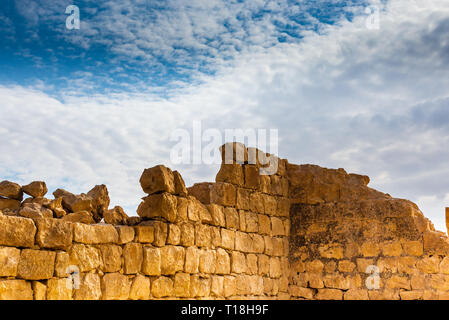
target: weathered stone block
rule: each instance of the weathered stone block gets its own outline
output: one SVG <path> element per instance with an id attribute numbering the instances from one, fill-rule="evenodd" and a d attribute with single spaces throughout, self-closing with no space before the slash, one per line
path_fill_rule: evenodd
<path id="1" fill-rule="evenodd" d="M 116 226 L 116 228 L 118 235 L 119 239 L 118 244 L 125 244 L 130 242 L 134 240 L 135 234 L 134 228 L 129 226 Z M 154 229 L 153 232 L 154 233 Z M 154 234 L 153 235 L 154 238 Z"/>
<path id="2" fill-rule="evenodd" d="M 227 207 L 229 208 L 224 208 L 224 211 L 226 223 L 226 228 L 229 229 L 239 229 L 239 216 L 238 212 L 235 208 L 231 208 Z"/>
<path id="3" fill-rule="evenodd" d="M 140 272 L 143 260 L 143 249 L 141 244 L 137 243 L 129 243 L 124 246 L 123 252 L 124 262 L 124 274 L 135 274 Z"/>
<path id="4" fill-rule="evenodd" d="M 185 255 L 185 250 L 183 247 L 175 246 L 166 246 L 161 248 L 160 247 L 161 257 L 161 274 L 166 275 L 172 275 L 179 271 L 181 271 L 184 269 Z"/>
<path id="5" fill-rule="evenodd" d="M 229 274 L 231 269 L 230 264 L 230 259 L 229 255 L 224 249 L 218 248 L 216 252 L 216 264 L 215 273 L 218 274 Z"/>
<path id="6" fill-rule="evenodd" d="M 160 277 L 153 281 L 152 280 L 152 285 L 151 290 L 154 297 L 159 298 L 173 296 L 174 286 L 173 282 L 170 278 L 166 277 Z"/>
<path id="7" fill-rule="evenodd" d="M 184 180 L 182 177 L 182 176 L 178 171 L 174 171 L 173 173 L 175 190 L 175 194 L 180 196 L 182 197 L 186 197 L 188 194 L 187 188 L 186 188 Z"/>
<path id="8" fill-rule="evenodd" d="M 411 290 L 411 286 L 410 281 L 408 278 L 408 277 L 396 275 L 392 275 L 391 278 L 387 279 L 385 283 L 386 288 L 395 289 L 402 289 Z"/>
<path id="9" fill-rule="evenodd" d="M 211 294 L 215 297 L 219 297 L 219 298 L 223 297 L 224 281 L 224 277 L 222 276 L 212 276 L 211 279 Z"/>
<path id="10" fill-rule="evenodd" d="M 361 248 L 361 252 L 364 257 L 373 257 L 378 256 L 380 252 L 380 248 L 378 243 L 370 242 L 366 242 L 362 244 Z"/>
<path id="11" fill-rule="evenodd" d="M 17 277 L 28 280 L 36 280 L 49 279 L 53 276 L 54 270 L 56 253 L 51 251 L 26 249 L 22 249 L 17 271 Z"/>
<path id="12" fill-rule="evenodd" d="M 244 178 L 243 169 L 242 165 L 238 164 L 226 164 L 222 163 L 219 171 L 216 176 L 216 182 L 224 182 L 233 184 L 239 186 L 243 186 L 244 182 Z"/>
<path id="13" fill-rule="evenodd" d="M 299 286 L 294 285 L 289 287 L 289 291 L 290 295 L 295 297 L 302 298 L 309 300 L 312 300 L 313 298 L 313 289 L 301 287 Z"/>
<path id="14" fill-rule="evenodd" d="M 179 245 L 181 240 L 181 230 L 179 226 L 175 224 L 169 224 L 168 227 L 168 231 L 167 244 L 172 245 Z"/>
<path id="15" fill-rule="evenodd" d="M 159 248 L 144 247 L 143 250 L 143 255 L 142 272 L 146 275 L 153 276 L 157 276 L 161 274 L 161 253 Z"/>
<path id="16" fill-rule="evenodd" d="M 211 185 L 210 192 L 210 199 L 211 203 L 213 203 L 225 206 L 235 206 L 236 202 L 236 188 L 234 185 L 227 183 L 220 183 L 216 183 Z"/>
<path id="17" fill-rule="evenodd" d="M 318 300 L 342 300 L 343 298 L 343 293 L 341 290 L 335 289 L 318 289 L 318 292 L 315 297 Z"/>
<path id="18" fill-rule="evenodd" d="M 44 284 L 38 281 L 33 281 L 32 283 L 32 287 L 34 295 L 34 300 L 47 300 L 47 295 L 46 297 L 47 291 L 47 286 Z"/>
<path id="19" fill-rule="evenodd" d="M 382 247 L 382 252 L 384 256 L 393 256 L 391 257 L 397 256 L 401 256 L 402 252 L 402 247 L 400 243 L 398 242 L 393 242 L 391 243 L 384 243 Z"/>
<path id="20" fill-rule="evenodd" d="M 247 270 L 247 266 L 246 257 L 243 253 L 236 251 L 232 251 L 231 256 L 231 269 L 233 273 L 245 273 Z"/>
<path id="21" fill-rule="evenodd" d="M 404 251 L 407 255 L 416 256 L 422 256 L 423 254 L 423 242 L 421 241 L 408 241 L 404 243 L 403 244 Z"/>
<path id="22" fill-rule="evenodd" d="M 52 278 L 54 279 L 49 279 L 47 282 L 47 300 L 72 300 L 72 286 L 71 282 L 66 279 L 62 279 Z"/>
<path id="23" fill-rule="evenodd" d="M 69 257 L 70 255 L 69 261 L 70 265 L 74 265 L 78 267 L 81 272 L 88 272 L 94 270 L 101 267 L 102 263 L 101 255 L 98 249 L 93 247 L 80 244 L 73 244 L 69 252 Z"/>
<path id="24" fill-rule="evenodd" d="M 94 224 L 95 222 L 92 213 L 84 210 L 82 211 L 78 211 L 74 213 L 70 213 L 62 217 L 62 220 L 68 222 L 76 222 L 84 224 Z"/>
<path id="25" fill-rule="evenodd" d="M 55 276 L 61 278 L 69 276 L 68 272 L 68 268 L 70 264 L 70 257 L 68 253 L 60 251 L 56 253 L 55 266 Z"/>
<path id="26" fill-rule="evenodd" d="M 208 248 L 211 247 L 212 242 L 211 241 L 211 235 L 212 237 L 211 231 L 211 227 L 207 225 L 199 224 L 195 227 L 196 234 L 195 237 L 196 242 L 196 246 L 200 247 L 204 247 Z"/>
<path id="27" fill-rule="evenodd" d="M 169 193 L 163 193 L 161 194 L 153 194 L 145 197 L 143 202 L 139 206 L 137 210 L 137 214 L 141 217 L 145 219 L 162 218 L 170 222 L 175 222 L 177 218 L 177 197 Z"/>
<path id="28" fill-rule="evenodd" d="M 223 285 L 223 293 L 224 297 L 230 297 L 235 295 L 236 291 L 236 284 L 235 277 L 233 276 L 224 276 Z"/>
<path id="29" fill-rule="evenodd" d="M 190 275 L 186 273 L 177 273 L 174 278 L 174 295 L 177 297 L 182 297 L 186 298 L 190 296 Z"/>
<path id="30" fill-rule="evenodd" d="M 36 239 L 37 243 L 41 248 L 62 249 L 66 249 L 72 244 L 73 234 L 73 228 L 72 223 L 63 221 L 56 219 L 36 219 L 37 232 Z"/>
<path id="31" fill-rule="evenodd" d="M 216 253 L 214 250 L 204 249 L 200 251 L 199 264 L 199 271 L 202 273 L 214 273 L 216 269 Z"/>
<path id="32" fill-rule="evenodd" d="M 31 283 L 24 280 L 0 280 L 0 300 L 33 300 L 33 291 L 31 285 Z"/>
<path id="33" fill-rule="evenodd" d="M 259 189 L 260 183 L 260 179 L 259 168 L 255 165 L 246 165 L 245 164 L 244 169 L 245 187 L 251 189 L 255 189 L 255 190 Z"/>
<path id="34" fill-rule="evenodd" d="M 338 244 L 331 244 L 329 245 L 324 245 L 319 247 L 319 250 L 321 257 L 329 259 L 342 259 L 344 256 L 343 252 L 344 250 L 343 246 L 342 246 Z"/>
<path id="35" fill-rule="evenodd" d="M 270 260 L 269 274 L 271 278 L 279 278 L 282 274 L 281 270 L 281 266 L 280 259 L 275 257 L 271 257 Z"/>
<path id="36" fill-rule="evenodd" d="M 33 197 L 33 198 L 44 197 L 48 190 L 45 182 L 41 181 L 34 181 L 27 185 L 23 186 L 22 187 L 22 191 L 27 194 Z"/>
<path id="37" fill-rule="evenodd" d="M 79 285 L 79 289 L 75 288 L 74 293 L 74 300 L 99 300 L 102 295 L 101 283 L 100 276 L 94 273 L 87 273 L 82 275 L 80 281 Z"/>
<path id="38" fill-rule="evenodd" d="M 351 272 L 355 269 L 356 265 L 352 262 L 349 260 L 340 260 L 338 264 L 338 270 L 342 272 Z"/>
<path id="39" fill-rule="evenodd" d="M 244 252 L 252 252 L 252 241 L 250 235 L 246 233 L 237 231 L 235 235 L 235 250 L 241 251 Z"/>
<path id="40" fill-rule="evenodd" d="M 221 228 L 221 246 L 225 249 L 234 250 L 235 246 L 235 231 L 229 230 L 223 228 L 222 230 Z"/>
<path id="41" fill-rule="evenodd" d="M 206 206 L 209 211 L 212 218 L 212 224 L 216 226 L 225 227 L 226 225 L 225 216 L 224 212 L 223 207 L 215 204 L 210 204 Z"/>
<path id="42" fill-rule="evenodd" d="M 34 241 L 36 232 L 36 228 L 33 220 L 25 218 L 9 216 L 0 216 L 0 245 L 3 245 L 17 247 L 31 247 L 34 245 Z"/>
<path id="43" fill-rule="evenodd" d="M 15 277 L 17 274 L 17 268 L 19 263 L 20 257 L 20 250 L 16 248 L 10 247 L 0 247 L 0 277 Z"/>
<path id="44" fill-rule="evenodd" d="M 131 286 L 129 278 L 127 276 L 117 273 L 109 273 L 104 275 L 101 282 L 102 294 L 102 300 L 126 300 L 129 298 L 130 286 Z"/>
<path id="45" fill-rule="evenodd" d="M 6 210 L 4 209 L 14 210 L 18 210 L 20 207 L 21 202 L 18 200 L 10 199 L 0 198 L 0 210 Z"/>
<path id="46" fill-rule="evenodd" d="M 186 224 L 181 225 L 181 245 L 186 247 L 193 246 L 195 243 L 195 232 L 194 225 L 193 225 L 189 223 L 184 223 Z"/>
<path id="47" fill-rule="evenodd" d="M 269 235 L 271 232 L 271 220 L 269 216 L 261 214 L 259 214 L 258 217 L 258 224 L 259 228 L 258 230 L 260 234 L 265 235 Z"/>
<path id="48" fill-rule="evenodd" d="M 150 279 L 146 277 L 139 274 L 133 279 L 131 286 L 129 295 L 129 299 L 134 300 L 148 300 L 150 297 L 151 290 L 150 283 Z"/>
<path id="49" fill-rule="evenodd" d="M 144 170 L 141 176 L 140 181 L 141 186 L 144 192 L 151 195 L 155 193 L 162 192 L 175 193 L 175 189 L 174 176 L 172 171 L 168 168 L 163 165 L 159 165 L 154 167 Z"/>
<path id="50" fill-rule="evenodd" d="M 74 241 L 77 242 L 87 244 L 95 244 L 118 243 L 118 234 L 114 226 L 110 225 L 88 225 L 80 223 L 74 223 Z"/>
<path id="51" fill-rule="evenodd" d="M 368 290 L 360 289 L 350 289 L 344 293 L 344 300 L 369 300 Z"/>
<path id="52" fill-rule="evenodd" d="M 111 245 L 100 245 L 99 248 L 101 252 L 102 259 L 102 263 L 101 267 L 103 272 L 117 272 L 121 270 L 122 264 L 122 248 L 117 245 Z M 126 252 L 125 255 L 124 253 L 126 263 Z"/>
<path id="53" fill-rule="evenodd" d="M 200 254 L 200 250 L 198 248 L 194 247 L 190 247 L 186 248 L 186 254 L 185 252 L 186 257 L 184 269 L 185 272 L 190 273 L 197 273 L 198 271 Z"/>
<path id="54" fill-rule="evenodd" d="M 417 261 L 416 266 L 418 269 L 424 273 L 438 273 L 439 271 L 440 259 L 436 256 L 428 256 L 430 257 L 425 257 Z"/>
<path id="55" fill-rule="evenodd" d="M 141 225 L 143 226 L 137 225 L 139 226 L 134 226 L 135 238 L 137 242 L 142 243 L 153 243 L 155 236 L 155 231 L 153 226 L 149 225 Z"/>

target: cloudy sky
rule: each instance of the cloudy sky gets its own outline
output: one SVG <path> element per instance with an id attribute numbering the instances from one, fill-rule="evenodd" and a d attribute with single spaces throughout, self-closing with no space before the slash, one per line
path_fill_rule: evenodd
<path id="1" fill-rule="evenodd" d="M 0 178 L 25 183 L 35 180 L 45 180 L 51 192 L 59 186 L 76 193 L 85 192 L 96 184 L 105 183 L 109 189 L 113 205 L 122 205 L 132 216 L 142 195 L 138 182 L 142 169 L 161 163 L 180 170 L 188 184 L 214 180 L 218 165 L 176 164 L 170 161 L 170 151 L 176 143 L 170 139 L 177 128 L 192 131 L 193 121 L 201 121 L 202 129 L 279 129 L 278 154 L 293 163 L 310 163 L 370 175 L 372 187 L 400 198 L 407 198 L 417 203 L 438 229 L 445 231 L 444 207 L 449 205 L 449 4 L 446 0 L 337 1 L 333 0 L 188 0 L 123 0 L 119 1 L 3 0 L 0 9 Z M 74 4 L 80 9 L 80 29 L 67 29 L 66 7 Z"/>

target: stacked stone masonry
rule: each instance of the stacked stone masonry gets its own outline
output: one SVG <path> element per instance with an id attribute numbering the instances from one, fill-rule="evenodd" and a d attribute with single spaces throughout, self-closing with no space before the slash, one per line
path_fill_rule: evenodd
<path id="1" fill-rule="evenodd" d="M 162 165 L 144 170 L 139 183 L 146 194 L 137 210 L 138 216 L 129 216 L 118 206 L 110 209 L 108 191 L 104 185 L 96 186 L 86 194 L 75 195 L 60 188 L 53 193 L 55 199 L 46 199 L 47 188 L 44 182 L 34 182 L 25 186 L 6 181 L 0 183 L 0 299 L 61 300 L 134 299 L 423 299 L 449 299 L 449 241 L 445 234 L 434 230 L 433 225 L 421 213 L 416 205 L 406 200 L 396 199 L 368 187 L 369 177 L 308 165 L 294 165 L 258 150 L 234 143 L 230 144 L 232 157 L 226 159 L 223 148 L 223 162 L 214 183 L 202 183 L 186 188 L 181 174 Z M 264 158 L 277 161 L 277 171 L 269 175 L 264 174 Z M 31 197 L 23 200 L 24 193 Z"/>

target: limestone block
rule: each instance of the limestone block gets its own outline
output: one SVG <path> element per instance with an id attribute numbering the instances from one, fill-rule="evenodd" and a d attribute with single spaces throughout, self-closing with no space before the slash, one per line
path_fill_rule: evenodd
<path id="1" fill-rule="evenodd" d="M 155 236 L 154 227 L 150 225 L 139 225 L 133 227 L 134 229 L 136 241 L 140 243 L 152 243 L 154 240 Z"/>
<path id="2" fill-rule="evenodd" d="M 251 247 L 250 252 L 255 253 L 264 253 L 265 249 L 265 244 L 264 237 L 258 234 L 252 234 L 250 235 L 251 241 Z M 281 241 L 281 246 L 282 244 L 282 239 Z"/>
<path id="3" fill-rule="evenodd" d="M 97 300 L 101 299 L 102 293 L 100 275 L 93 273 L 86 273 L 81 276 L 79 285 L 79 289 L 74 288 L 74 300 Z"/>
<path id="4" fill-rule="evenodd" d="M 69 212 L 78 212 L 83 211 L 92 212 L 93 210 L 92 202 L 92 198 L 85 194 L 75 195 L 63 189 L 57 189 L 53 194 L 55 198 L 62 197 L 62 203 L 64 208 Z"/>
<path id="5" fill-rule="evenodd" d="M 344 300 L 369 300 L 368 290 L 358 289 L 350 289 L 344 293 Z"/>
<path id="6" fill-rule="evenodd" d="M 144 170 L 141 176 L 140 181 L 141 186 L 144 192 L 151 195 L 160 192 L 167 192 L 172 194 L 175 193 L 175 189 L 174 176 L 172 171 L 168 168 L 163 165 L 160 165 Z"/>
<path id="7" fill-rule="evenodd" d="M 239 164 L 243 164 L 248 162 L 248 150 L 244 144 L 239 142 L 228 142 L 223 145 L 219 148 L 221 153 L 222 158 L 222 162 L 226 164 L 230 164 L 234 163 Z"/>
<path id="8" fill-rule="evenodd" d="M 159 194 L 153 194 L 145 197 L 143 202 L 139 206 L 137 210 L 137 214 L 141 217 L 145 219 L 162 218 L 170 222 L 175 222 L 177 218 L 177 200 L 176 196 L 166 192 Z"/>
<path id="9" fill-rule="evenodd" d="M 5 180 L 5 181 L 0 182 L 0 196 L 6 198 L 13 199 L 21 201 L 23 197 L 23 193 L 21 188 L 19 184 Z"/>
<path id="10" fill-rule="evenodd" d="M 129 243 L 124 246 L 123 250 L 124 264 L 124 274 L 135 274 L 140 272 L 143 260 L 143 249 L 141 244 L 137 243 Z"/>
<path id="11" fill-rule="evenodd" d="M 246 256 L 242 253 L 237 251 L 232 251 L 231 256 L 231 269 L 233 273 L 245 273 L 247 270 Z"/>
<path id="12" fill-rule="evenodd" d="M 426 289 L 427 285 L 427 281 L 425 275 L 421 274 L 416 274 L 418 275 L 412 275 L 411 278 L 411 286 L 412 290 L 417 290 Z"/>
<path id="13" fill-rule="evenodd" d="M 224 291 L 224 277 L 222 276 L 212 276 L 211 281 L 211 294 L 216 297 L 223 297 Z"/>
<path id="14" fill-rule="evenodd" d="M 101 252 L 102 259 L 102 263 L 101 267 L 103 272 L 120 272 L 122 265 L 122 248 L 117 245 L 108 244 L 106 245 L 100 245 L 99 248 Z M 125 259 L 125 269 L 126 271 L 126 249 L 124 255 Z"/>
<path id="15" fill-rule="evenodd" d="M 397 258 L 398 264 L 398 272 L 403 273 L 411 274 L 416 273 L 416 266 L 417 258 L 415 257 L 403 256 L 405 257 L 401 257 Z"/>
<path id="16" fill-rule="evenodd" d="M 118 234 L 114 226 L 110 225 L 88 225 L 80 223 L 74 223 L 74 241 L 77 242 L 87 244 L 95 244 L 118 243 Z"/>
<path id="17" fill-rule="evenodd" d="M 33 291 L 31 285 L 31 283 L 24 280 L 0 280 L 0 300 L 33 300 Z"/>
<path id="18" fill-rule="evenodd" d="M 401 300 L 422 300 L 424 292 L 425 291 L 419 290 L 415 290 L 411 291 L 401 291 L 400 294 Z"/>
<path id="19" fill-rule="evenodd" d="M 195 226 L 195 234 L 196 246 L 200 247 L 204 247 L 208 248 L 211 247 L 212 242 L 211 241 L 211 235 L 212 237 L 211 231 L 211 227 L 207 225 L 199 224 Z"/>
<path id="20" fill-rule="evenodd" d="M 259 227 L 258 223 L 259 219 L 258 218 L 258 214 L 250 212 L 246 212 L 246 232 L 255 233 L 256 233 L 259 231 Z"/>
<path id="21" fill-rule="evenodd" d="M 252 192 L 250 195 L 250 199 L 249 201 L 250 205 L 249 210 L 256 213 L 260 213 L 262 214 L 266 212 L 264 206 L 267 202 L 270 197 L 268 195 L 264 195 L 258 192 Z"/>
<path id="22" fill-rule="evenodd" d="M 156 246 L 161 247 L 166 245 L 166 243 L 168 235 L 168 224 L 161 221 L 144 221 L 138 226 L 152 226 L 154 229 L 154 238 L 153 245 Z M 150 235 L 148 235 L 148 240 L 150 239 Z M 150 232 L 149 229 L 148 232 Z M 137 229 L 136 232 L 137 234 Z"/>
<path id="23" fill-rule="evenodd" d="M 235 277 L 233 276 L 224 276 L 223 285 L 223 294 L 225 298 L 230 297 L 235 295 L 236 291 L 236 284 Z"/>
<path id="24" fill-rule="evenodd" d="M 184 271 L 188 273 L 197 273 L 198 271 L 199 265 L 200 251 L 198 248 L 194 247 L 189 247 L 187 248 L 186 249 L 186 253 Z"/>
<path id="25" fill-rule="evenodd" d="M 387 289 L 389 288 L 382 290 L 368 290 L 369 299 L 372 300 L 399 300 L 399 290 L 397 289 Z"/>
<path id="26" fill-rule="evenodd" d="M 279 278 L 282 274 L 281 270 L 281 266 L 280 259 L 275 257 L 271 257 L 270 260 L 269 274 L 271 278 Z"/>
<path id="27" fill-rule="evenodd" d="M 290 200 L 286 198 L 278 198 L 277 203 L 277 207 L 276 212 L 278 216 L 283 217 L 289 217 L 290 213 Z"/>
<path id="28" fill-rule="evenodd" d="M 52 277 L 54 272 L 55 261 L 56 253 L 51 251 L 26 249 L 22 249 L 17 271 L 17 277 L 28 280 L 37 280 L 48 279 Z"/>
<path id="29" fill-rule="evenodd" d="M 47 290 L 46 297 L 47 295 L 47 300 L 72 300 L 72 287 L 71 283 L 64 278 L 61 279 L 55 278 L 47 280 Z"/>
<path id="30" fill-rule="evenodd" d="M 174 286 L 173 282 L 170 278 L 166 277 L 160 277 L 153 281 L 152 280 L 151 292 L 152 290 L 152 295 L 157 298 L 159 298 L 173 296 Z"/>
<path id="31" fill-rule="evenodd" d="M 96 221 L 94 221 L 92 213 L 91 213 L 87 211 L 79 211 L 77 212 L 68 214 L 63 216 L 62 219 L 63 220 L 67 222 L 76 222 L 86 224 L 92 224 Z"/>
<path id="32" fill-rule="evenodd" d="M 132 282 L 129 295 L 129 299 L 134 300 L 148 300 L 150 297 L 151 292 L 150 279 L 146 277 L 139 274 L 132 280 Z"/>
<path id="33" fill-rule="evenodd" d="M 357 258 L 356 260 L 357 268 L 358 272 L 362 273 L 366 273 L 368 267 L 375 264 L 373 259 Z"/>
<path id="34" fill-rule="evenodd" d="M 37 243 L 41 248 L 60 249 L 66 249 L 72 244 L 73 234 L 73 227 L 72 223 L 64 221 L 57 219 L 36 219 L 37 232 L 36 239 Z"/>
<path id="35" fill-rule="evenodd" d="M 361 248 L 361 252 L 364 257 L 373 257 L 378 256 L 380 252 L 380 248 L 378 243 L 370 242 L 366 242 L 362 244 Z"/>
<path id="36" fill-rule="evenodd" d="M 223 228 L 222 230 L 221 228 L 221 246 L 225 249 L 234 250 L 235 246 L 235 231 L 229 230 Z"/>
<path id="37" fill-rule="evenodd" d="M 95 270 L 102 266 L 102 260 L 101 255 L 98 249 L 94 247 L 88 246 L 81 244 L 73 244 L 69 252 L 69 264 L 76 266 L 80 269 L 80 272 L 87 272 Z"/>
<path id="38" fill-rule="evenodd" d="M 17 274 L 17 270 L 20 258 L 20 250 L 16 248 L 10 247 L 0 247 L 0 277 L 15 277 Z"/>
<path id="39" fill-rule="evenodd" d="M 33 197 L 33 198 L 44 197 L 48 190 L 45 182 L 41 181 L 34 181 L 27 185 L 23 186 L 22 187 L 22 191 L 27 194 Z"/>
<path id="40" fill-rule="evenodd" d="M 233 184 L 225 183 L 218 182 L 211 185 L 210 192 L 210 203 L 213 203 L 225 206 L 235 206 L 236 202 L 236 188 Z"/>
<path id="41" fill-rule="evenodd" d="M 396 275 L 392 275 L 389 279 L 387 279 L 385 283 L 385 287 L 391 289 L 402 289 L 411 290 L 411 286 L 410 281 L 408 278 L 408 277 Z"/>
<path id="42" fill-rule="evenodd" d="M 229 274 L 231 269 L 230 259 L 229 255 L 224 249 L 218 248 L 216 252 L 216 264 L 215 273 L 220 274 Z M 256 259 L 257 261 L 257 256 Z"/>
<path id="43" fill-rule="evenodd" d="M 189 223 L 186 223 L 181 225 L 181 245 L 186 247 L 193 246 L 195 243 L 195 232 L 194 225 L 193 225 Z"/>
<path id="44" fill-rule="evenodd" d="M 439 274 L 432 274 L 428 283 L 430 287 L 430 288 L 435 289 L 441 291 L 449 291 L 449 275 Z"/>
<path id="45" fill-rule="evenodd" d="M 103 213 L 104 221 L 106 224 L 119 225 L 125 225 L 127 224 L 128 216 L 124 211 L 122 207 L 118 206 L 113 207 L 115 208 L 109 210 L 105 210 Z"/>
<path id="46" fill-rule="evenodd" d="M 260 179 L 259 168 L 255 165 L 245 165 L 244 168 L 244 174 L 245 186 L 246 188 L 258 190 L 260 186 Z"/>
<path id="47" fill-rule="evenodd" d="M 60 218 L 64 217 L 67 213 L 64 209 L 62 205 L 62 196 L 51 201 L 50 202 L 49 204 L 45 205 L 48 209 L 52 210 L 54 214 L 54 217 L 59 218 Z"/>
<path id="48" fill-rule="evenodd" d="M 260 234 L 265 235 L 269 235 L 271 232 L 271 220 L 269 216 L 261 214 L 258 214 L 258 224 L 259 228 L 258 230 Z"/>
<path id="49" fill-rule="evenodd" d="M 49 209 L 42 206 L 41 204 L 37 203 L 24 203 L 19 210 L 18 215 L 27 218 L 37 219 L 40 218 L 53 218 L 53 214 L 52 210 Z"/>
<path id="50" fill-rule="evenodd" d="M 177 297 L 181 297 L 186 298 L 190 296 L 190 275 L 186 273 L 177 273 L 174 278 L 174 285 L 173 283 L 174 289 L 174 295 Z"/>
<path id="51" fill-rule="evenodd" d="M 202 273 L 214 273 L 216 269 L 216 252 L 213 250 L 206 249 L 202 249 L 200 252 L 199 263 L 199 271 Z"/>
<path id="52" fill-rule="evenodd" d="M 235 235 L 235 250 L 241 251 L 244 252 L 252 252 L 252 240 L 249 234 L 248 234 L 244 232 L 237 231 Z"/>
<path id="53" fill-rule="evenodd" d="M 191 187 L 187 188 L 189 195 L 190 195 L 194 197 L 204 204 L 211 204 L 211 189 L 214 184 L 212 183 L 206 182 L 202 182 L 204 183 L 197 183 L 195 184 Z"/>
<path id="54" fill-rule="evenodd" d="M 161 252 L 159 248 L 144 247 L 143 250 L 143 255 L 142 272 L 146 275 L 153 276 L 157 276 L 161 274 Z"/>
<path id="55" fill-rule="evenodd" d="M 309 300 L 312 300 L 313 298 L 313 290 L 309 288 L 306 288 L 294 285 L 289 287 L 289 292 L 291 296 L 302 298 Z"/>
<path id="56" fill-rule="evenodd" d="M 34 244 L 34 240 L 36 232 L 36 228 L 33 220 L 25 218 L 20 217 L 8 216 L 0 216 L 0 245 L 10 246 L 17 247 L 32 247 Z"/>
<path id="57" fill-rule="evenodd" d="M 263 212 L 261 211 L 257 211 L 260 213 L 265 213 L 271 216 L 273 216 L 277 215 L 277 198 L 273 196 L 269 195 L 262 195 L 263 205 Z M 259 210 L 261 209 L 259 208 L 257 209 Z M 257 208 L 257 204 L 256 207 Z"/>
<path id="58" fill-rule="evenodd" d="M 382 247 L 382 254 L 385 256 L 401 256 L 402 252 L 402 247 L 400 243 L 398 242 L 394 242 L 390 243 L 384 243 Z"/>
<path id="59" fill-rule="evenodd" d="M 87 195 L 91 200 L 93 218 L 96 223 L 98 223 L 101 221 L 108 209 L 110 202 L 109 194 L 106 186 L 103 184 L 101 185 L 97 185 L 88 192 Z M 113 209 L 121 212 L 118 213 L 123 216 L 121 217 L 126 219 L 126 215 L 120 207 L 117 207 Z"/>
<path id="60" fill-rule="evenodd" d="M 168 227 L 168 231 L 167 244 L 172 245 L 179 245 L 181 240 L 181 230 L 179 226 L 175 224 L 169 224 Z"/>
<path id="61" fill-rule="evenodd" d="M 109 273 L 104 275 L 101 281 L 102 295 L 102 300 L 126 300 L 129 298 L 130 286 L 131 286 L 130 281 L 128 277 L 119 273 Z"/>
<path id="62" fill-rule="evenodd" d="M 34 300 L 47 300 L 46 294 L 47 292 L 47 286 L 44 284 L 38 281 L 33 281 L 32 283 L 32 287 L 34 295 Z"/>
<path id="63" fill-rule="evenodd" d="M 186 197 L 188 194 L 188 192 L 181 174 L 177 171 L 174 171 L 173 173 L 175 190 L 175 194 L 180 196 L 182 197 Z"/>
<path id="64" fill-rule="evenodd" d="M 346 290 L 350 289 L 350 283 L 348 279 L 344 276 L 340 274 L 336 273 L 332 274 L 326 274 L 323 278 L 323 280 L 325 287 L 329 288 L 333 288 L 337 289 Z"/>
<path id="65" fill-rule="evenodd" d="M 19 200 L 9 199 L 1 198 L 0 196 L 0 210 L 10 209 L 11 210 L 16 210 L 20 208 L 20 204 L 21 204 Z"/>
<path id="66" fill-rule="evenodd" d="M 416 266 L 421 272 L 426 273 L 438 273 L 439 271 L 440 259 L 436 256 L 429 256 L 421 259 L 417 261 Z"/>
<path id="67" fill-rule="evenodd" d="M 307 272 L 314 273 L 319 273 L 323 272 L 324 268 L 324 264 L 319 260 L 315 260 L 307 262 L 306 263 L 305 268 Z"/>
<path id="68" fill-rule="evenodd" d="M 423 245 L 422 241 L 408 241 L 404 243 L 403 242 L 403 246 L 405 254 L 413 256 L 422 256 L 423 254 Z"/>
<path id="69" fill-rule="evenodd" d="M 67 271 L 70 264 L 70 257 L 68 253 L 66 252 L 60 251 L 56 253 L 55 266 L 55 276 L 61 278 L 66 277 L 69 275 Z"/>
<path id="70" fill-rule="evenodd" d="M 220 228 L 216 227 L 211 227 L 211 237 L 212 247 L 214 248 L 221 247 L 222 243 Z"/>
<path id="71" fill-rule="evenodd" d="M 238 164 L 228 164 L 222 163 L 219 172 L 217 173 L 215 181 L 218 182 L 224 182 L 233 184 L 239 186 L 243 186 L 244 184 L 244 178 L 243 169 L 242 165 Z"/>
<path id="72" fill-rule="evenodd" d="M 349 260 L 342 260 L 338 262 L 338 269 L 339 271 L 344 272 L 350 273 L 351 272 L 355 269 L 356 265 L 352 262 Z"/>
<path id="73" fill-rule="evenodd" d="M 318 292 L 315 297 L 318 300 L 342 300 L 343 298 L 343 293 L 341 290 L 335 289 L 318 289 Z"/>
<path id="74" fill-rule="evenodd" d="M 250 210 L 251 206 L 250 201 L 251 193 L 252 191 L 248 189 L 241 188 L 237 188 L 236 199 L 236 208 L 239 209 L 246 210 Z"/>
<path id="75" fill-rule="evenodd" d="M 206 206 L 209 211 L 212 218 L 212 224 L 216 226 L 225 227 L 226 225 L 225 216 L 224 211 L 222 206 L 214 204 L 210 204 Z"/>
<path id="76" fill-rule="evenodd" d="M 226 207 L 228 208 L 224 208 L 224 211 L 226 223 L 226 228 L 229 229 L 239 229 L 239 216 L 237 210 L 234 208 Z"/>
<path id="77" fill-rule="evenodd" d="M 135 234 L 134 228 L 129 226 L 116 226 L 116 229 L 119 237 L 119 241 L 118 244 L 125 244 L 130 242 L 134 240 Z M 154 229 L 153 231 L 153 239 L 154 237 Z M 148 239 L 143 239 L 146 240 Z"/>
<path id="78" fill-rule="evenodd" d="M 167 246 L 160 248 L 161 254 L 161 275 L 172 275 L 179 271 L 181 271 L 184 269 L 185 255 L 185 250 L 183 247 L 175 246 Z"/>
<path id="79" fill-rule="evenodd" d="M 273 255 L 274 251 L 273 249 L 273 245 L 272 238 L 269 236 L 264 236 L 264 253 L 267 255 Z"/>
<path id="80" fill-rule="evenodd" d="M 265 276 L 268 275 L 269 271 L 269 258 L 268 256 L 263 254 L 260 254 L 256 257 L 258 257 L 258 274 L 261 275 Z"/>
<path id="81" fill-rule="evenodd" d="M 334 258 L 335 259 L 342 259 L 344 256 L 344 252 L 343 254 L 344 249 L 342 245 L 336 244 L 331 244 L 329 245 L 324 245 L 319 247 L 320 256 L 324 258 L 330 259 Z"/>
<path id="82" fill-rule="evenodd" d="M 247 272 L 251 275 L 257 275 L 258 273 L 258 258 L 256 254 L 248 254 L 247 257 Z"/>

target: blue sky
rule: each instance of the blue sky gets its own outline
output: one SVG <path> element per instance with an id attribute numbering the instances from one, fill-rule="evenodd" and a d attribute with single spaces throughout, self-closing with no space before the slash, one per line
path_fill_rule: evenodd
<path id="1" fill-rule="evenodd" d="M 128 0 L 119 1 L 5 0 L 0 7 L 0 123 L 0 179 L 8 179 L 23 183 L 38 179 L 47 181 L 51 192 L 59 186 L 74 192 L 87 192 L 94 184 L 108 184 L 113 205 L 121 205 L 132 215 L 143 194 L 137 182 L 143 169 L 161 163 L 181 171 L 188 185 L 201 181 L 213 181 L 217 165 L 176 165 L 170 163 L 171 133 L 180 128 L 191 130 L 193 121 L 201 121 L 204 128 L 279 128 L 279 155 L 295 163 L 311 163 L 369 175 L 372 187 L 415 202 L 440 230 L 444 230 L 444 207 L 449 205 L 449 5 L 447 0 L 288 1 L 224 1 L 214 0 L 170 1 Z M 67 30 L 65 8 L 73 4 L 80 8 L 80 30 Z M 379 8 L 379 28 L 369 28 L 366 8 Z"/>

